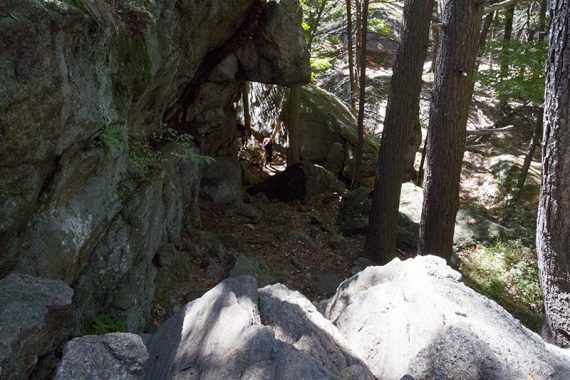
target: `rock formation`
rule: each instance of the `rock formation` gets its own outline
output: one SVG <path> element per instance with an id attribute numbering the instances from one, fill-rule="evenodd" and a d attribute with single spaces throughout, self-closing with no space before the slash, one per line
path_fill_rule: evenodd
<path id="1" fill-rule="evenodd" d="M 154 292 L 153 256 L 164 244 L 177 241 L 184 226 L 195 222 L 188 216 L 196 214 L 196 201 L 199 193 L 220 203 L 238 202 L 241 192 L 241 177 L 234 144 L 236 115 L 233 104 L 245 79 L 287 85 L 308 82 L 308 56 L 302 39 L 300 10 L 296 0 L 266 0 L 160 1 L 125 0 L 120 2 L 23 0 L 3 2 L 0 6 L 0 69 L 0 278 L 14 271 L 64 281 L 75 288 L 74 304 L 79 326 L 84 318 L 103 312 L 120 316 L 132 332 L 146 325 Z M 215 158 L 214 164 L 206 167 L 198 153 Z"/>
<path id="2" fill-rule="evenodd" d="M 145 363 L 145 378 L 152 379 L 383 379 L 389 380 L 412 379 L 487 379 L 567 379 L 570 375 L 570 354 L 566 351 L 547 344 L 537 335 L 527 329 L 494 302 L 480 295 L 460 282 L 460 274 L 446 265 L 444 259 L 428 256 L 402 261 L 396 259 L 382 267 L 369 267 L 341 284 L 332 299 L 319 303 L 319 310 L 301 294 L 278 284 L 256 289 L 256 283 L 251 277 L 243 276 L 226 280 L 172 316 L 147 342 L 149 360 Z M 86 337 L 68 344 L 59 372 L 75 370 L 82 371 L 85 366 L 79 358 L 87 352 L 94 354 L 88 360 L 89 366 L 115 367 L 120 375 L 126 366 L 117 364 L 121 360 L 129 361 L 136 355 L 108 357 L 107 351 L 86 349 L 84 343 L 99 347 L 110 339 Z M 116 346 L 125 348 L 130 338 Z"/>
<path id="3" fill-rule="evenodd" d="M 73 292 L 63 281 L 42 279 L 20 274 L 11 274 L 0 281 L 0 378 L 9 380 L 27 378 L 40 358 L 46 356 L 56 348 L 73 329 L 71 305 Z"/>

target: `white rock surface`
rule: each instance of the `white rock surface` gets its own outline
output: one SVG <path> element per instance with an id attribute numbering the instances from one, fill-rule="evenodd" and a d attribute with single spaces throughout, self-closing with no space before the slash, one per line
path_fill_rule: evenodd
<path id="1" fill-rule="evenodd" d="M 398 379 L 407 374 L 419 379 L 427 378 L 442 379 L 570 379 L 570 356 L 543 341 L 539 336 L 527 329 L 497 304 L 472 290 L 460 282 L 460 274 L 446 265 L 443 259 L 427 255 L 403 262 L 396 259 L 384 267 L 369 267 L 341 284 L 336 294 L 328 304 L 325 314 L 338 328 L 348 341 L 349 345 L 368 365 L 376 377 L 387 380 Z"/>

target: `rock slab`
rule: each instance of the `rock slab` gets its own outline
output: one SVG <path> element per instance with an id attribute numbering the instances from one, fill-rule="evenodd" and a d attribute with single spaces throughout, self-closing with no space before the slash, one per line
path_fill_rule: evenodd
<path id="1" fill-rule="evenodd" d="M 402 262 L 397 259 L 382 267 L 369 267 L 341 284 L 336 294 L 329 302 L 325 314 L 338 328 L 350 346 L 369 366 L 376 377 L 383 379 L 399 379 L 406 374 L 418 379 L 570 379 L 570 356 L 561 350 L 547 344 L 536 334 L 527 329 L 496 303 L 477 293 L 460 282 L 461 275 L 446 265 L 443 259 L 431 256 L 425 256 Z"/>
<path id="2" fill-rule="evenodd" d="M 73 291 L 62 281 L 44 279 L 20 274 L 11 274 L 0 281 L 0 379 L 18 379 L 27 378 L 40 357 L 46 355 L 51 352 L 62 342 L 64 337 L 70 332 L 72 319 L 71 306 Z"/>
<path id="3" fill-rule="evenodd" d="M 373 379 L 372 375 L 361 360 L 350 351 L 335 327 L 321 315 L 309 301 L 300 294 L 289 290 L 281 285 L 265 287 L 258 292 L 255 280 L 247 275 L 225 280 L 200 298 L 186 305 L 184 309 L 169 319 L 149 340 L 148 349 L 150 358 L 145 370 L 146 377 L 150 379 L 348 379 Z"/>
<path id="4" fill-rule="evenodd" d="M 98 379 L 131 380 L 142 379 L 144 374 L 143 368 L 148 358 L 147 350 L 140 336 L 127 333 L 112 333 L 102 336 L 86 336 L 74 339 L 68 342 L 64 349 L 64 355 L 53 380 Z"/>

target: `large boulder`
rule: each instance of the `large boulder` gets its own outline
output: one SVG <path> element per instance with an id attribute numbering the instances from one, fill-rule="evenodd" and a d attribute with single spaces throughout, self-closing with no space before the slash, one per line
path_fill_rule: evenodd
<path id="1" fill-rule="evenodd" d="M 85 336 L 71 340 L 65 346 L 62 360 L 57 369 L 54 380 L 97 379 L 132 380 L 144 378 L 144 366 L 148 358 L 146 348 L 140 336 L 126 333 L 111 333 L 103 336 Z"/>
<path id="2" fill-rule="evenodd" d="M 318 313 L 311 303 L 299 294 L 288 290 L 281 286 L 266 287 L 258 293 L 255 281 L 250 277 L 243 276 L 226 280 L 198 299 L 188 304 L 178 313 L 169 319 L 150 339 L 147 345 L 150 358 L 145 370 L 145 377 L 155 379 L 187 378 L 214 379 L 372 379 L 370 372 L 363 363 L 349 350 L 335 327 Z"/>
<path id="3" fill-rule="evenodd" d="M 351 179 L 354 168 L 354 160 L 357 141 L 357 131 L 356 120 L 346 105 L 334 95 L 314 85 L 301 87 L 300 102 L 301 106 L 300 119 L 300 128 L 302 132 L 302 139 L 301 154 L 305 160 L 322 165 L 337 176 L 347 180 Z M 364 140 L 361 173 L 363 177 L 375 175 L 375 166 L 379 142 L 367 136 Z"/>
<path id="4" fill-rule="evenodd" d="M 460 282 L 461 275 L 446 265 L 443 259 L 431 256 L 425 256 L 402 262 L 396 259 L 384 267 L 370 267 L 342 283 L 326 309 L 325 316 L 333 322 L 347 340 L 349 345 L 369 366 L 378 379 L 398 379 L 407 374 L 419 379 L 431 378 L 436 379 L 566 379 L 570 377 L 570 355 L 544 342 L 540 337 L 523 326 L 496 303 L 477 293 Z"/>
<path id="5" fill-rule="evenodd" d="M 72 330 L 72 316 L 71 307 L 73 292 L 63 281 L 43 279 L 20 274 L 11 274 L 0 281 L 0 379 L 20 379 L 27 378 L 40 358 L 46 356 L 57 348 Z"/>

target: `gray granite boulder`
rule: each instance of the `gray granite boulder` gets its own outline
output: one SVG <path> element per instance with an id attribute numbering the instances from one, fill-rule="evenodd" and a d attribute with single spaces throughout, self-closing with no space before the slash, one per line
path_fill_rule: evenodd
<path id="1" fill-rule="evenodd" d="M 148 358 L 146 348 L 140 336 L 127 333 L 112 333 L 102 336 L 85 336 L 71 340 L 65 346 L 62 360 L 58 367 L 54 380 L 99 379 L 128 380 L 143 379 L 144 373 L 144 366 Z"/>
<path id="2" fill-rule="evenodd" d="M 460 274 L 446 265 L 443 259 L 431 256 L 425 256 L 403 261 L 396 259 L 382 267 L 369 267 L 341 284 L 337 292 L 327 305 L 325 316 L 330 319 L 348 341 L 348 345 L 366 362 L 376 377 L 383 379 L 398 379 L 407 374 L 419 379 L 429 378 L 438 379 L 570 379 L 570 354 L 544 342 L 538 335 L 527 329 L 497 304 L 462 284 Z"/>
<path id="3" fill-rule="evenodd" d="M 178 313 L 169 319 L 148 341 L 149 361 L 145 370 L 146 377 L 150 379 L 301 379 L 372 379 L 371 375 L 364 364 L 349 350 L 335 327 L 321 316 L 308 300 L 298 293 L 289 291 L 281 285 L 266 287 L 258 293 L 255 280 L 250 277 L 244 276 L 225 280 L 198 299 L 188 304 Z"/>
<path id="4" fill-rule="evenodd" d="M 73 291 L 62 281 L 43 279 L 20 274 L 11 274 L 0 281 L 0 379 L 20 379 L 27 378 L 40 357 L 44 356 L 54 351 L 72 329 L 72 319 L 71 306 Z"/>

